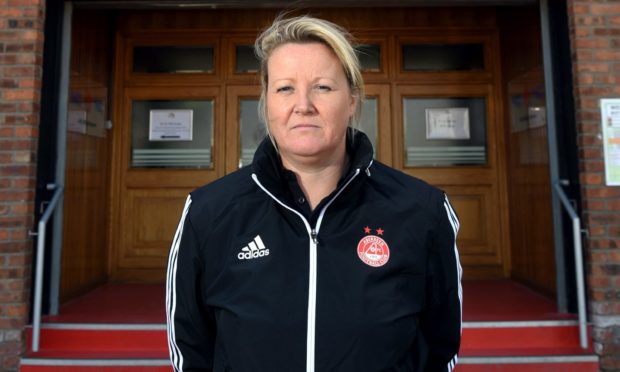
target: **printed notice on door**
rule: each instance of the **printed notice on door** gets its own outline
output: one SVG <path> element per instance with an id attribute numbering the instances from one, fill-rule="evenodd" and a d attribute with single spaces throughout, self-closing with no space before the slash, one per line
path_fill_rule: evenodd
<path id="1" fill-rule="evenodd" d="M 149 141 L 192 141 L 193 127 L 193 110 L 150 110 L 149 137 Z"/>
<path id="2" fill-rule="evenodd" d="M 430 108 L 425 109 L 426 117 L 426 140 L 457 139 L 470 139 L 469 116 L 469 112 L 468 108 L 444 108 L 440 109 Z"/>
<path id="3" fill-rule="evenodd" d="M 601 121 L 604 145 L 604 156 L 606 183 L 609 186 L 620 186 L 620 99 L 601 99 Z"/>

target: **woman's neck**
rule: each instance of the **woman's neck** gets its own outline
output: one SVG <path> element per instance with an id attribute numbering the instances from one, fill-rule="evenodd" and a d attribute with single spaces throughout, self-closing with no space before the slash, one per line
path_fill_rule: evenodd
<path id="1" fill-rule="evenodd" d="M 301 189 L 305 195 L 311 209 L 312 210 L 327 196 L 335 190 L 339 181 L 348 167 L 348 156 L 344 152 L 342 156 L 334 157 L 323 163 L 314 163 L 296 162 L 289 159 L 282 158 L 282 162 L 284 167 L 292 171 L 296 176 Z"/>

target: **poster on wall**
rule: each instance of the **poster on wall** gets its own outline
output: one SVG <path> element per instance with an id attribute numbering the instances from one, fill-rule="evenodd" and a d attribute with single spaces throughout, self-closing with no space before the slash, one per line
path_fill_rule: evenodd
<path id="1" fill-rule="evenodd" d="M 158 110 L 154 109 L 150 110 L 149 139 L 151 141 L 192 141 L 193 137 L 193 110 Z"/>
<path id="2" fill-rule="evenodd" d="M 606 185 L 611 186 L 620 186 L 620 99 L 600 99 L 601 115 L 601 124 L 604 146 L 604 157 Z"/>

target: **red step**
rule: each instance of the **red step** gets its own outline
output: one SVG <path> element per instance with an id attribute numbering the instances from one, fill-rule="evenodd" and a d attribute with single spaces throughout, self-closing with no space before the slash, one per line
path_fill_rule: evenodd
<path id="1" fill-rule="evenodd" d="M 537 371 L 590 372 L 598 371 L 598 358 L 593 352 L 591 347 L 586 350 L 579 348 L 578 328 L 575 321 L 559 321 L 489 322 L 464 322 L 462 343 L 457 371 L 470 372 L 476 371 L 519 372 Z M 165 325 L 73 324 L 56 324 L 43 325 L 40 340 L 40 351 L 36 353 L 30 351 L 22 361 L 21 371 L 96 371 L 170 371 L 169 367 Z"/>
<path id="2" fill-rule="evenodd" d="M 599 372 L 598 362 L 589 361 L 583 362 L 574 362 L 568 356 L 559 358 L 556 363 L 548 359 L 534 359 L 518 358 L 511 362 L 508 358 L 494 360 L 490 359 L 484 363 L 476 362 L 478 363 L 464 364 L 466 362 L 461 360 L 455 369 L 456 372 Z"/>
<path id="3" fill-rule="evenodd" d="M 148 364 L 152 361 L 146 360 L 133 359 L 123 360 L 113 360 L 109 359 L 103 360 L 97 360 L 49 359 L 45 359 L 33 361 L 27 358 L 25 364 L 23 360 L 19 370 L 22 372 L 51 372 L 55 371 L 72 372 L 93 372 L 97 371 L 110 372 L 170 372 L 172 368 L 167 361 L 161 365 Z M 38 364 L 30 364 L 32 363 L 40 363 Z"/>
<path id="4" fill-rule="evenodd" d="M 165 325 L 158 324 L 154 325 L 140 325 L 132 324 L 128 325 L 112 324 L 46 324 L 41 327 L 39 352 L 52 353 L 61 353 L 68 350 L 72 352 L 84 353 L 105 351 L 114 352 L 141 353 L 155 353 L 167 356 L 168 352 Z M 28 328 L 28 343 L 29 350 L 31 345 L 31 328 Z"/>
<path id="5" fill-rule="evenodd" d="M 586 349 L 582 349 L 579 345 L 579 329 L 576 321 L 559 320 L 561 321 L 528 321 L 506 322 L 464 322 L 463 335 L 457 371 L 462 372 L 486 371 L 493 372 L 595 372 L 599 371 L 598 357 L 594 353 L 591 345 Z"/>
<path id="6" fill-rule="evenodd" d="M 130 324 L 126 325 L 116 324 L 65 324 L 53 323 L 43 325 L 41 329 L 39 352 L 32 352 L 31 348 L 32 328 L 28 329 L 28 351 L 26 355 L 21 361 L 20 371 L 26 372 L 55 371 L 61 370 L 70 372 L 85 371 L 117 371 L 138 372 L 145 371 L 162 372 L 171 370 L 168 354 L 165 325 L 161 324 L 148 325 Z"/>
<path id="7" fill-rule="evenodd" d="M 465 322 L 463 329 L 463 338 L 461 346 L 461 354 L 466 354 L 471 350 L 498 350 L 517 347 L 530 349 L 547 348 L 573 348 L 579 346 L 579 329 L 576 321 L 518 321 L 514 322 Z"/>

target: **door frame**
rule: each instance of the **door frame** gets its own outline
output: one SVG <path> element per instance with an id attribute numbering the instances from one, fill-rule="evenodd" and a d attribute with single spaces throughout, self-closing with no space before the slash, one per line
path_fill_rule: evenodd
<path id="1" fill-rule="evenodd" d="M 66 2 L 69 4 L 75 4 L 78 8 L 82 7 L 108 9 L 118 9 L 122 8 L 126 9 L 127 5 L 126 2 L 121 1 L 115 2 L 108 2 L 104 5 L 100 5 L 85 1 Z M 556 238 L 556 252 L 563 250 L 563 245 L 558 237 L 563 237 L 561 218 L 556 220 L 555 213 L 562 213 L 558 205 L 554 204 L 552 209 L 554 213 L 554 221 L 553 226 Z M 566 300 L 566 291 L 564 288 L 564 294 L 560 294 L 560 285 L 563 281 L 560 277 L 560 271 L 565 270 L 562 263 L 556 256 L 556 263 L 558 275 L 558 302 L 559 304 Z M 552 160 L 555 156 L 557 162 L 557 155 L 558 151 L 555 145 L 553 150 L 551 141 L 556 137 L 549 135 L 550 155 Z M 547 85 L 547 79 L 551 80 L 552 85 L 553 68 L 550 65 L 548 70 L 545 64 L 545 80 Z M 515 2 L 511 0 L 506 1 L 492 0 L 488 0 L 489 5 L 514 4 Z M 555 130 L 555 118 L 551 112 L 548 112 L 548 116 L 549 126 L 553 125 Z M 113 194 L 117 191 L 114 189 L 114 174 L 112 174 L 110 185 L 110 193 Z M 548 19 L 542 16 L 544 13 L 541 2 L 541 22 L 546 23 L 548 28 Z M 68 83 L 69 79 L 68 75 L 63 76 L 61 75 L 58 81 Z M 118 87 L 119 73 L 113 78 L 115 87 Z M 502 200 L 503 204 L 499 207 L 503 210 L 506 210 L 507 200 Z M 504 182 L 503 190 L 499 193 L 507 197 L 506 186 Z M 71 45 L 70 40 L 63 40 L 62 45 L 68 45 L 69 50 Z M 543 40 L 543 44 L 547 46 L 545 49 L 550 48 L 550 40 Z M 60 240 L 62 234 L 54 232 L 54 239 Z M 522 4 L 531 4 L 535 1 L 527 0 L 523 0 Z M 425 2 L 411 1 L 417 5 L 423 6 Z M 239 5 L 240 8 L 250 8 L 253 6 L 248 2 L 248 6 Z M 557 172 L 557 164 L 552 162 L 550 168 L 555 167 Z M 548 106 L 552 106 L 552 101 L 547 97 Z M 119 149 L 113 148 L 111 152 L 113 154 L 120 150 Z M 60 119 L 59 117 L 58 134 L 61 130 Z M 59 273 L 61 268 L 51 268 Z M 547 87 L 546 91 L 548 95 L 552 90 Z M 115 72 L 118 61 L 114 60 Z M 114 122 L 118 122 L 117 118 L 113 116 Z M 372 80 L 368 78 L 368 83 L 372 84 Z M 505 258 L 509 258 L 510 254 L 505 254 Z M 62 109 L 62 105 L 59 101 L 59 108 Z M 557 176 L 552 178 L 552 180 L 557 180 Z M 117 104 L 117 102 L 112 102 L 113 106 Z M 62 228 L 62 224 L 58 224 L 60 228 Z M 332 5 L 335 3 L 331 2 L 329 3 Z M 495 94 L 499 94 L 499 92 L 495 92 Z M 59 219 L 63 219 L 61 215 Z M 151 2 L 154 4 L 158 2 Z M 553 173 L 555 171 L 549 170 Z M 504 179 L 508 180 L 505 176 Z"/>

